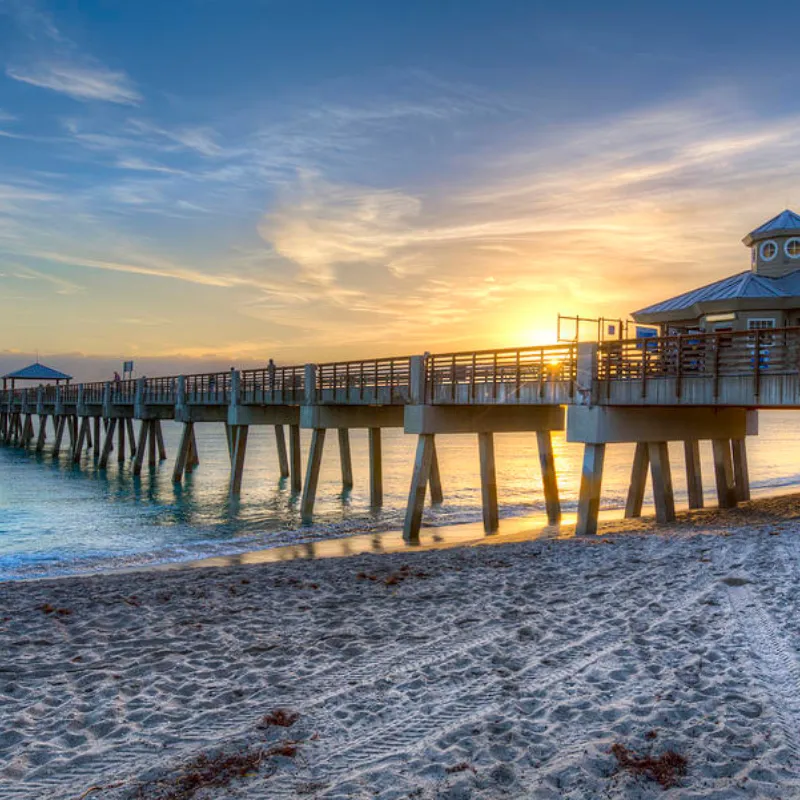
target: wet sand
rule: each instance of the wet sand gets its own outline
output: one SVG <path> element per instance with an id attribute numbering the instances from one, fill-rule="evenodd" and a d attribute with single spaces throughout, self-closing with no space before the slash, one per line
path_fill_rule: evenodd
<path id="1" fill-rule="evenodd" d="M 603 523 L 601 537 L 508 541 L 526 532 L 505 535 L 503 546 L 462 547 L 334 559 L 117 574 L 0 585 L 0 782 L 3 798 L 323 797 L 328 798 L 715 798 L 800 796 L 800 618 L 796 589 L 800 575 L 800 496 L 760 500 L 734 512 L 698 512 L 655 530 L 649 521 Z M 618 767 L 615 743 L 642 755 L 675 751 L 687 759 L 687 772 L 672 789 Z M 273 723 L 276 708 L 299 715 L 288 728 Z"/>

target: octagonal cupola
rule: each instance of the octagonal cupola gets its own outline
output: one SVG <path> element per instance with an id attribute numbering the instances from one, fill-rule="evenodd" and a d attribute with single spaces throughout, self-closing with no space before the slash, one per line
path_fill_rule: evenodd
<path id="1" fill-rule="evenodd" d="M 744 244 L 751 248 L 751 263 L 752 271 L 766 277 L 779 277 L 800 268 L 800 216 L 792 211 L 787 209 L 754 230 L 743 239 Z"/>

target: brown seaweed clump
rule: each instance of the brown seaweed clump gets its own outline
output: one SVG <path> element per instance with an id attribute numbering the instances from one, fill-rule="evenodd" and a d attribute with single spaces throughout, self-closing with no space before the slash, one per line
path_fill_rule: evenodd
<path id="1" fill-rule="evenodd" d="M 616 743 L 611 748 L 611 752 L 618 761 L 619 768 L 637 775 L 642 775 L 658 783 L 665 789 L 670 788 L 678 784 L 679 778 L 686 774 L 688 760 L 682 755 L 670 750 L 657 757 L 649 756 L 638 756 L 622 744 Z"/>

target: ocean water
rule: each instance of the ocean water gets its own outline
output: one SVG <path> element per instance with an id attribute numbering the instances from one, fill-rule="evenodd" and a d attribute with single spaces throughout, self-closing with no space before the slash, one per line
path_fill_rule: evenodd
<path id="1" fill-rule="evenodd" d="M 317 496 L 315 523 L 301 524 L 298 497 L 292 495 L 287 481 L 279 480 L 275 438 L 271 427 L 251 427 L 241 498 L 235 502 L 228 498 L 229 461 L 223 424 L 196 425 L 201 464 L 182 486 L 172 484 L 171 474 L 181 426 L 167 421 L 163 429 L 168 456 L 151 474 L 146 464 L 140 477 L 133 477 L 130 458 L 120 467 L 113 453 L 107 471 L 98 471 L 90 451 L 77 466 L 64 456 L 55 460 L 48 452 L 38 455 L 0 446 L 0 580 L 24 579 L 193 560 L 371 532 L 394 530 L 402 526 L 414 455 L 415 439 L 399 430 L 383 431 L 384 507 L 378 512 L 369 508 L 367 431 L 350 431 L 355 487 L 346 493 L 342 491 L 337 437 L 328 435 Z M 789 412 L 760 412 L 760 436 L 747 440 L 751 482 L 755 493 L 800 487 L 800 414 Z M 481 519 L 477 436 L 437 436 L 437 444 L 445 501 L 441 507 L 426 507 L 424 525 L 438 526 L 474 522 Z M 501 517 L 541 516 L 544 510 L 535 434 L 504 434 L 495 436 L 498 487 Z M 623 509 L 634 446 L 615 445 L 607 447 L 602 509 Z M 563 509 L 575 510 L 583 447 L 565 442 L 563 434 L 555 434 L 554 449 Z M 682 446 L 670 445 L 676 501 L 686 503 Z M 714 503 L 710 443 L 701 444 L 706 502 Z M 301 432 L 304 466 L 310 434 Z"/>

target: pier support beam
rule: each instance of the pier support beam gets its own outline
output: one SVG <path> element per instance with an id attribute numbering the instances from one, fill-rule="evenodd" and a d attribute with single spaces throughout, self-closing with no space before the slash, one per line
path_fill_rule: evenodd
<path id="1" fill-rule="evenodd" d="M 93 421 L 94 431 L 94 442 L 93 455 L 94 459 L 99 459 L 102 449 L 101 424 L 101 418 L 99 415 L 94 417 Z"/>
<path id="2" fill-rule="evenodd" d="M 77 435 L 77 421 L 75 416 L 71 415 L 66 417 L 67 430 L 69 438 L 69 448 L 70 452 L 73 452 L 76 445 Z"/>
<path id="3" fill-rule="evenodd" d="M 555 525 L 561 520 L 561 511 L 552 443 L 551 431 L 538 431 L 536 435 L 539 459 L 541 469 L 548 524 Z"/>
<path id="4" fill-rule="evenodd" d="M 491 432 L 480 432 L 478 436 L 480 467 L 483 523 L 485 533 L 495 533 L 499 526 L 499 519 L 495 459 L 493 435 Z"/>
<path id="5" fill-rule="evenodd" d="M 656 510 L 656 521 L 662 523 L 667 523 L 675 520 L 674 492 L 672 482 L 668 448 L 667 442 L 650 442 L 648 446 L 648 453 L 650 462 L 654 501 Z"/>
<path id="6" fill-rule="evenodd" d="M 66 424 L 66 418 L 63 414 L 58 416 L 54 417 L 55 431 L 54 447 L 53 448 L 52 454 L 55 458 L 59 456 Z"/>
<path id="7" fill-rule="evenodd" d="M 194 428 L 194 424 L 192 424 L 189 434 L 189 449 L 184 469 L 185 474 L 189 474 L 193 472 L 194 468 L 200 463 L 195 431 Z M 231 440 L 231 450 L 230 455 L 232 464 L 233 457 L 232 448 L 232 437 Z"/>
<path id="8" fill-rule="evenodd" d="M 126 425 L 128 442 L 129 443 L 130 457 L 134 458 L 136 454 L 137 446 L 133 421 L 130 417 L 124 420 L 120 420 L 120 425 L 124 424 Z"/>
<path id="9" fill-rule="evenodd" d="M 183 426 L 183 430 L 177 454 L 172 478 L 174 483 L 180 483 L 186 470 L 190 455 L 192 435 L 194 422 L 186 422 Z"/>
<path id="10" fill-rule="evenodd" d="M 349 429 L 345 428 L 338 428 L 338 436 L 340 461 L 342 476 L 342 486 L 344 491 L 350 491 L 353 487 L 353 475 L 349 433 Z"/>
<path id="11" fill-rule="evenodd" d="M 326 433 L 326 428 L 313 428 L 305 481 L 301 503 L 301 517 L 303 522 L 307 524 L 311 523 L 313 519 L 313 514 Z"/>
<path id="12" fill-rule="evenodd" d="M 45 446 L 46 436 L 46 431 L 48 416 L 47 414 L 41 414 L 39 417 L 39 428 L 37 442 L 35 451 L 39 453 L 43 452 Z"/>
<path id="13" fill-rule="evenodd" d="M 606 443 L 587 443 L 585 446 L 579 494 L 576 530 L 576 536 L 596 535 L 601 492 Z"/>
<path id="14" fill-rule="evenodd" d="M 33 413 L 26 414 L 23 430 L 23 433 L 21 445 L 26 448 L 33 440 L 34 436 Z"/>
<path id="15" fill-rule="evenodd" d="M 370 504 L 372 508 L 377 508 L 383 505 L 382 452 L 381 428 L 370 428 L 368 433 L 369 449 L 370 483 Z"/>
<path id="16" fill-rule="evenodd" d="M 124 464 L 126 457 L 126 432 L 127 428 L 125 420 L 120 419 L 118 424 L 117 441 L 117 461 L 120 465 Z"/>
<path id="17" fill-rule="evenodd" d="M 637 442 L 635 450 L 629 489 L 626 502 L 624 518 L 637 518 L 641 516 L 643 501 L 650 461 L 649 457 L 648 446 L 647 442 Z"/>
<path id="18" fill-rule="evenodd" d="M 284 479 L 289 477 L 290 473 L 285 434 L 283 425 L 275 425 L 274 430 L 276 441 L 280 478 Z"/>
<path id="19" fill-rule="evenodd" d="M 156 435 L 156 441 L 158 449 L 158 456 L 160 461 L 166 460 L 167 456 L 160 419 L 153 420 L 153 425 Z"/>
<path id="20" fill-rule="evenodd" d="M 739 502 L 745 502 L 750 500 L 750 489 L 749 474 L 747 458 L 746 443 L 744 438 L 732 439 L 732 454 L 734 478 L 736 497 Z"/>
<path id="21" fill-rule="evenodd" d="M 297 423 L 289 425 L 290 435 L 290 454 L 291 490 L 294 495 L 302 491 L 302 464 L 300 434 L 300 427 Z"/>
<path id="22" fill-rule="evenodd" d="M 686 448 L 691 502 L 699 504 L 703 500 L 698 489 L 700 483 L 699 454 L 692 443 L 706 438 L 713 441 L 716 483 L 721 507 L 736 505 L 730 440 L 758 434 L 758 414 L 750 409 L 732 407 L 586 406 L 575 405 L 568 408 L 567 441 L 587 444 L 587 459 L 591 459 L 589 445 L 603 445 L 611 443 L 635 443 L 646 445 L 654 485 L 657 519 L 667 521 L 674 519 L 674 502 L 667 450 L 668 441 L 687 443 Z M 599 498 L 594 504 L 585 461 L 582 482 L 582 498 L 579 504 L 579 532 L 596 532 L 596 521 L 587 520 L 584 515 L 597 513 Z M 638 515 L 641 509 L 638 497 L 643 490 L 644 456 L 642 449 L 638 447 L 626 511 L 627 516 Z"/>
<path id="23" fill-rule="evenodd" d="M 429 480 L 434 449 L 434 434 L 423 433 L 419 434 L 410 490 L 403 530 L 403 539 L 409 543 L 418 543 L 427 486 Z"/>
<path id="24" fill-rule="evenodd" d="M 729 439 L 713 439 L 712 446 L 718 502 L 719 508 L 731 508 L 737 506 L 736 491 L 734 478 L 731 447 Z"/>
<path id="25" fill-rule="evenodd" d="M 233 442 L 232 438 L 231 425 L 227 421 L 224 423 L 227 445 L 229 454 L 229 458 L 232 463 L 233 455 Z"/>
<path id="26" fill-rule="evenodd" d="M 231 427 L 231 432 L 233 447 L 233 458 L 231 467 L 230 488 L 229 493 L 232 498 L 239 498 L 241 491 L 241 486 L 244 467 L 249 429 L 249 425 L 235 425 Z"/>
<path id="27" fill-rule="evenodd" d="M 133 472 L 134 476 L 139 476 L 141 473 L 149 438 L 153 438 L 150 425 L 151 420 L 142 420 L 140 425 L 135 458 L 134 457 Z"/>
<path id="28" fill-rule="evenodd" d="M 158 425 L 158 420 L 150 420 L 148 427 L 148 466 L 152 472 L 156 466 L 157 425 Z"/>
<path id="29" fill-rule="evenodd" d="M 115 430 L 118 420 L 112 417 L 108 422 L 105 433 L 105 437 L 101 455 L 98 465 L 100 469 L 106 469 L 109 457 L 113 447 L 113 441 Z M 122 424 L 123 420 L 119 420 L 120 424 Z"/>
<path id="30" fill-rule="evenodd" d="M 699 441 L 697 439 L 684 441 L 684 449 L 687 479 L 688 501 L 689 509 L 698 509 L 704 507 L 702 476 L 700 457 Z"/>
<path id="31" fill-rule="evenodd" d="M 72 461 L 76 464 L 80 463 L 82 452 L 89 428 L 90 420 L 88 417 L 81 417 L 79 432 L 72 451 Z"/>
<path id="32" fill-rule="evenodd" d="M 432 505 L 441 505 L 443 502 L 443 494 L 440 470 L 437 451 L 435 441 L 431 441 L 432 450 L 431 461 L 431 465 L 429 473 L 430 501 Z"/>
<path id="33" fill-rule="evenodd" d="M 497 433 L 514 432 L 532 432 L 548 434 L 538 437 L 548 513 L 556 521 L 560 514 L 557 486 L 552 457 L 552 443 L 548 433 L 553 430 L 564 430 L 564 411 L 560 406 L 484 405 L 449 406 L 440 405 L 419 404 L 405 406 L 404 429 L 406 433 L 420 435 L 403 534 L 408 541 L 418 541 L 422 510 L 417 504 L 424 499 L 427 486 L 418 486 L 422 475 L 431 488 L 431 499 L 434 503 L 442 501 L 441 483 L 434 436 L 438 434 L 477 434 L 478 438 L 481 469 L 484 529 L 490 534 L 498 529 L 497 487 L 493 436 Z"/>

